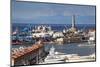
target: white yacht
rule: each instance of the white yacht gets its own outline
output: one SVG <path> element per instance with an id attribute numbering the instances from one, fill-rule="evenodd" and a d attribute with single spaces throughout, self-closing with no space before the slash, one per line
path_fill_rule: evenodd
<path id="1" fill-rule="evenodd" d="M 72 58 L 78 56 L 77 54 L 67 54 L 55 51 L 55 49 L 53 45 L 50 49 L 48 56 L 45 58 L 44 62 L 38 64 L 43 64 L 56 63 L 60 63 L 69 62 L 69 58 Z"/>
<path id="2" fill-rule="evenodd" d="M 45 58 L 44 62 L 40 63 L 41 64 L 55 63 L 60 63 L 65 61 L 61 61 L 64 59 L 59 57 L 61 55 L 57 55 L 61 53 L 57 52 L 55 52 L 55 48 L 52 46 L 50 49 L 48 56 Z"/>

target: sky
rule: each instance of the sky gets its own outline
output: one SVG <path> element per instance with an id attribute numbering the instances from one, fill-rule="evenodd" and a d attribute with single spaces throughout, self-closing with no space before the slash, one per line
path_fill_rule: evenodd
<path id="1" fill-rule="evenodd" d="M 84 5 L 86 6 L 79 5 L 59 4 L 49 3 L 45 3 L 29 2 L 21 2 L 17 1 L 16 3 L 16 1 L 12 1 L 12 7 L 11 5 L 12 11 L 12 23 L 26 23 L 41 24 L 71 24 L 72 16 L 73 15 L 75 15 L 75 20 L 76 24 L 95 24 L 95 6 L 88 6 Z"/>

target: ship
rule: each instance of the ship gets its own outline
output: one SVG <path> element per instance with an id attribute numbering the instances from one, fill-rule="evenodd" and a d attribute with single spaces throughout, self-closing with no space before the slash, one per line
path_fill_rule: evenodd
<path id="1" fill-rule="evenodd" d="M 52 36 L 54 32 L 51 28 L 51 26 L 41 25 L 37 26 L 38 27 L 34 26 L 36 27 L 32 30 L 32 34 L 33 40 L 34 38 L 37 42 L 40 38 L 41 39 L 45 42 L 50 42 L 52 40 Z"/>
<path id="2" fill-rule="evenodd" d="M 35 39 L 34 41 L 33 38 L 31 34 L 31 31 L 29 30 L 25 31 L 26 28 L 25 28 L 21 31 L 18 30 L 18 27 L 12 34 L 12 45 L 21 45 L 27 43 L 35 43 Z"/>
<path id="3" fill-rule="evenodd" d="M 44 58 L 44 62 L 40 62 L 39 64 L 47 64 L 58 63 L 62 63 L 75 62 L 88 61 L 95 61 L 95 54 L 94 53 L 87 56 L 80 56 L 77 54 L 68 54 L 56 51 L 55 50 L 54 46 L 52 46 L 49 51 L 49 53 L 45 59 Z"/>

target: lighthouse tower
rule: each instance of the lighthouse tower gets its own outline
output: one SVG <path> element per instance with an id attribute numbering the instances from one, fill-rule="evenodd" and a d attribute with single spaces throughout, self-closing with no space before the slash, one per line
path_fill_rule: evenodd
<path id="1" fill-rule="evenodd" d="M 73 15 L 72 18 L 72 24 L 71 31 L 75 32 L 76 31 L 75 22 L 75 15 Z"/>
<path id="2" fill-rule="evenodd" d="M 72 18 L 72 28 L 75 28 L 75 15 L 73 15 Z"/>

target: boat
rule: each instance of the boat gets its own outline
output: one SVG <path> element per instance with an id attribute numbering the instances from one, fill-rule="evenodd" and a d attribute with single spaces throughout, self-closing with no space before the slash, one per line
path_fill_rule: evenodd
<path id="1" fill-rule="evenodd" d="M 17 30 L 13 32 L 12 37 L 12 44 L 15 45 L 23 45 L 21 44 L 28 42 L 26 43 L 31 43 L 36 42 L 31 38 L 33 38 L 30 31 L 25 31 L 25 28 L 24 31 L 23 31 L 19 33 L 18 34 Z M 15 33 L 16 33 L 16 34 L 15 35 Z"/>
<path id="2" fill-rule="evenodd" d="M 46 40 L 47 39 L 48 40 L 49 38 L 50 40 L 54 32 L 51 28 L 50 26 L 40 25 L 36 27 L 34 27 L 36 28 L 32 30 L 32 36 L 34 39 L 39 38 L 45 39 Z"/>

